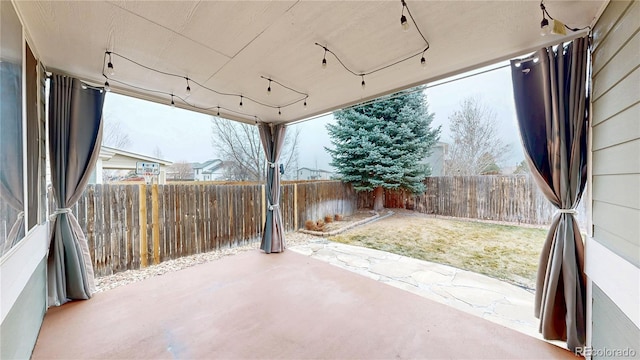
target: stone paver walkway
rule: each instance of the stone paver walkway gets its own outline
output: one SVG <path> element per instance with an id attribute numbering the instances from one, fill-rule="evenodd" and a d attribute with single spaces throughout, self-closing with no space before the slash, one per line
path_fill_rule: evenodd
<path id="1" fill-rule="evenodd" d="M 365 276 L 411 292 L 421 296 L 453 307 L 534 337 L 542 339 L 537 330 L 539 321 L 533 316 L 534 295 L 527 290 L 487 276 L 452 267 L 371 249 L 332 242 L 322 239 L 303 245 L 294 246 L 288 249 Z"/>

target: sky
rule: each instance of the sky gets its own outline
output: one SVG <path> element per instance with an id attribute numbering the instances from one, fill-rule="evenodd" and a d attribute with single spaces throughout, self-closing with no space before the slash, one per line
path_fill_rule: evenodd
<path id="1" fill-rule="evenodd" d="M 211 142 L 211 116 L 115 94 L 109 92 L 105 101 L 104 113 L 106 127 L 111 123 L 120 122 L 122 129 L 128 133 L 132 143 L 126 150 L 153 157 L 156 146 L 160 149 L 163 159 L 172 161 L 203 162 L 217 157 Z M 513 98 L 510 70 L 506 63 L 502 63 L 428 85 L 426 92 L 429 111 L 435 114 L 432 126 L 442 126 L 441 141 L 451 142 L 448 118 L 459 108 L 462 101 L 468 97 L 476 97 L 495 112 L 501 138 L 506 143 L 511 145 L 511 149 L 502 166 L 514 166 L 524 158 L 518 133 Z M 330 146 L 330 139 L 326 130 L 326 124 L 334 121 L 332 114 L 290 126 L 300 129 L 299 167 L 317 168 L 330 170 L 330 155 L 324 150 L 324 146 Z M 500 69 L 443 84 L 448 81 L 501 66 Z"/>

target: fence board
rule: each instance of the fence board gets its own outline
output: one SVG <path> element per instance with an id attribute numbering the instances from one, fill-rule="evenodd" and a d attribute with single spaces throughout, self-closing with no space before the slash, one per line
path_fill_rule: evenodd
<path id="1" fill-rule="evenodd" d="M 426 191 L 422 194 L 414 195 L 402 190 L 385 190 L 385 208 L 407 208 L 423 213 L 446 216 L 539 225 L 549 225 L 557 210 L 544 196 L 535 183 L 532 178 L 523 175 L 513 176 L 442 177 L 432 177 L 425 179 Z M 371 207 L 373 203 L 373 193 L 362 192 L 358 196 L 357 202 L 359 206 Z M 586 224 L 586 207 L 583 202 L 578 209 L 578 220 L 580 224 Z"/>
<path id="2" fill-rule="evenodd" d="M 82 196 L 72 209 L 86 235 L 96 276 L 103 276 L 197 253 L 260 241 L 266 204 L 263 185 L 216 184 L 144 185 L 104 185 L 88 185 Z M 358 199 L 351 186 L 335 181 L 283 184 L 281 190 L 281 209 L 286 232 L 296 230 L 296 217 L 298 226 L 302 226 L 307 218 L 315 219 L 338 213 L 349 215 L 357 209 Z M 49 200 L 50 211 L 56 210 L 54 201 Z"/>

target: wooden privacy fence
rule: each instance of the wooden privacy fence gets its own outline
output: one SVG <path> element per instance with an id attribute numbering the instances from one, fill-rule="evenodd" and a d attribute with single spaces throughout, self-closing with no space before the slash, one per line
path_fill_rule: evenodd
<path id="1" fill-rule="evenodd" d="M 544 196 L 531 177 L 524 175 L 510 175 L 506 176 L 434 177 L 425 178 L 426 193 L 418 195 L 413 195 L 404 191 L 385 191 L 385 207 L 392 208 L 407 208 L 423 213 L 446 216 L 539 225 L 549 225 L 557 210 Z M 578 207 L 578 219 L 581 225 L 585 226 L 586 216 L 586 208 L 584 202 Z M 373 201 L 370 195 L 359 199 L 359 204 L 371 206 Z"/>
<path id="2" fill-rule="evenodd" d="M 264 186 L 255 184 L 237 185 L 193 184 L 167 185 L 88 185 L 80 199 L 71 209 L 87 238 L 97 277 L 159 263 L 168 260 L 227 247 L 241 246 L 261 239 L 266 207 Z M 337 181 L 290 183 L 282 186 L 281 203 L 285 231 L 297 230 L 307 218 L 318 218 L 325 215 L 339 213 L 349 215 L 356 210 L 356 196 L 351 186 Z M 50 210 L 54 210 L 54 204 L 50 201 Z"/>

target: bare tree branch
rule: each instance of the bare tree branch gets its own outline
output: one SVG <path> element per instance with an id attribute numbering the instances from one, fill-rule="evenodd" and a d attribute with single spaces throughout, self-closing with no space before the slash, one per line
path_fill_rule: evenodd
<path id="1" fill-rule="evenodd" d="M 255 126 L 212 117 L 212 134 L 211 138 L 212 144 L 218 155 L 225 163 L 226 177 L 231 180 L 248 181 L 264 181 L 266 174 L 266 160 L 258 130 Z M 280 162 L 285 166 L 285 177 L 293 178 L 297 169 L 297 163 L 299 139 L 299 130 L 286 134 Z"/>
<path id="2" fill-rule="evenodd" d="M 104 125 L 103 140 L 103 145 L 119 149 L 126 149 L 131 145 L 131 141 L 128 134 L 125 129 L 125 128 L 119 120 L 113 121 L 105 121 Z"/>
<path id="3" fill-rule="evenodd" d="M 167 168 L 167 178 L 174 180 L 193 180 L 194 177 L 192 165 L 185 160 L 174 163 Z"/>
<path id="4" fill-rule="evenodd" d="M 461 108 L 449 117 L 453 142 L 449 148 L 449 154 L 446 164 L 446 174 L 466 176 L 493 173 L 500 170 L 497 164 L 502 162 L 511 146 L 504 144 L 498 133 L 498 126 L 494 111 L 483 104 L 476 98 L 470 97 L 462 101 Z"/>

